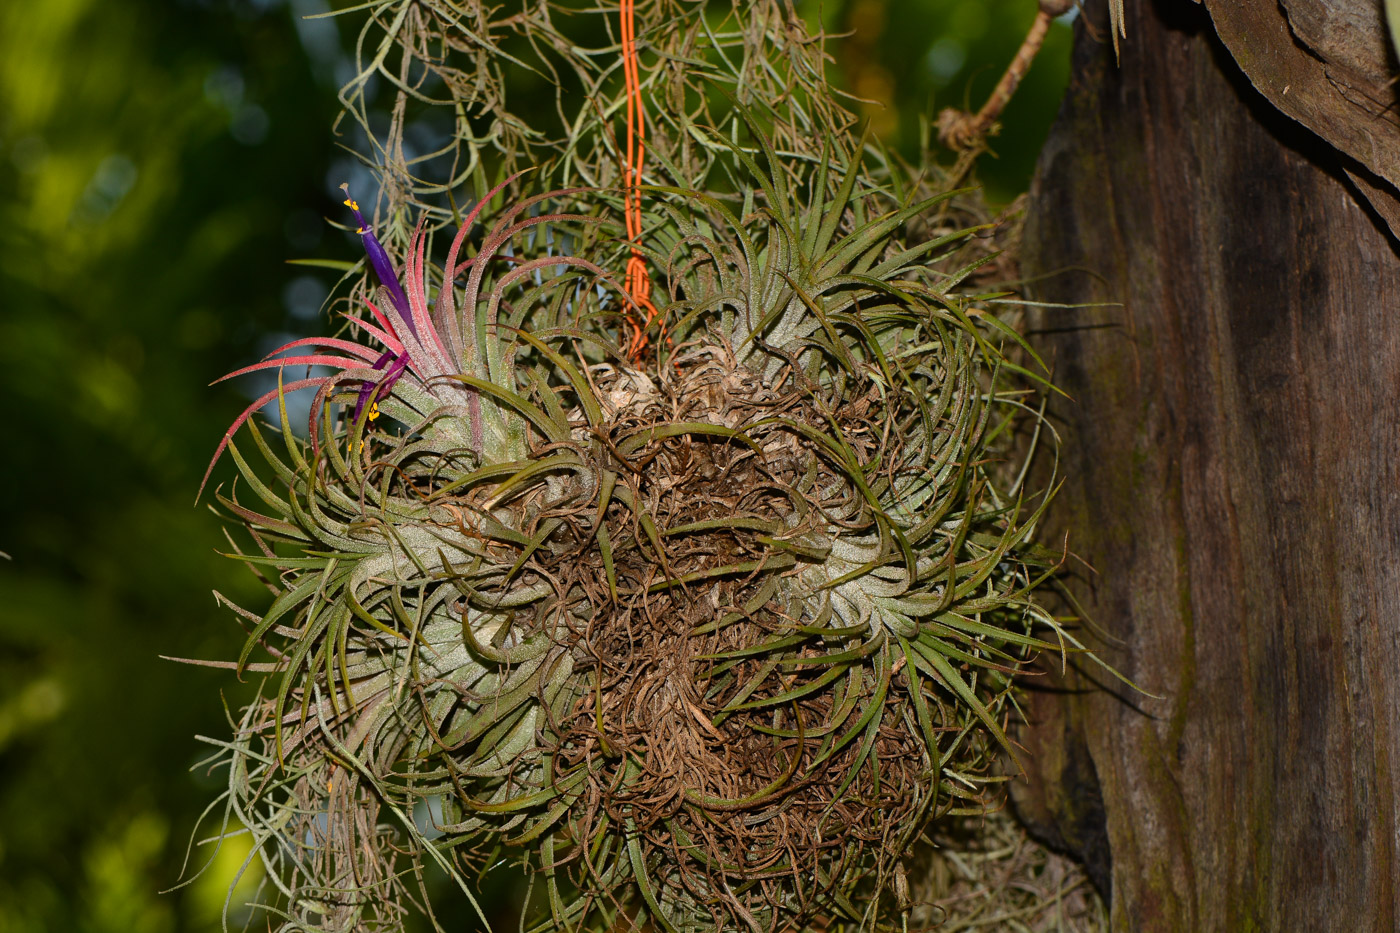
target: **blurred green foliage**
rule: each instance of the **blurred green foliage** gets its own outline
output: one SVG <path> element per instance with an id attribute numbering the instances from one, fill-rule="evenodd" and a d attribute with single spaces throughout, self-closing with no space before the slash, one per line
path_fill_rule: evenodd
<path id="1" fill-rule="evenodd" d="M 928 127 L 946 107 L 975 111 L 982 106 L 1029 29 L 1039 7 L 1034 0 L 846 0 L 837 3 L 812 1 L 809 6 L 820 6 L 823 25 L 829 33 L 844 35 L 833 47 L 842 85 L 855 97 L 872 102 L 860 106 L 875 132 L 907 158 L 917 158 Z M 1055 22 L 1038 57 L 1000 119 L 1002 131 L 990 140 L 991 152 L 981 160 L 977 173 L 991 202 L 1006 203 L 1026 189 L 1034 164 L 1067 85 L 1071 30 L 1066 22 Z"/>
<path id="2" fill-rule="evenodd" d="M 221 851 L 203 876 L 172 894 L 198 814 L 218 791 L 223 777 L 186 769 L 204 754 L 194 735 L 222 736 L 229 729 L 220 700 L 236 706 L 246 694 L 229 673 L 168 663 L 157 655 L 223 659 L 236 655 L 243 638 L 232 614 L 215 606 L 211 589 L 257 606 L 259 590 L 242 568 L 220 556 L 220 523 L 190 502 L 210 453 L 253 387 L 207 382 L 260 355 L 275 332 L 310 333 L 329 283 L 284 262 L 298 256 L 356 259 L 355 246 L 321 219 L 338 216 L 333 122 L 338 52 L 350 44 L 329 21 L 298 18 L 325 8 L 319 0 L 47 0 L 0 5 L 0 370 L 6 421 L 0 472 L 0 600 L 0 932 L 69 931 L 160 933 L 219 929 L 225 895 L 244 855 L 235 841 Z M 924 126 L 943 106 L 980 106 L 1034 15 L 1034 0 L 829 0 L 805 6 L 832 33 L 853 31 L 833 48 L 844 86 L 873 103 L 861 105 L 885 140 L 912 158 Z M 979 171 L 993 200 L 1006 201 L 1023 189 L 1066 81 L 1068 29 L 1060 25 L 1003 120 L 1006 127 Z"/>
<path id="3" fill-rule="evenodd" d="M 332 148 L 333 81 L 320 84 L 286 9 L 148 0 L 50 0 L 0 5 L 0 358 L 6 421 L 0 487 L 0 606 L 0 932 L 216 930 L 228 873 L 170 896 L 194 817 L 213 795 L 218 781 L 185 772 L 201 753 L 192 735 L 226 733 L 218 691 L 236 685 L 228 674 L 162 662 L 157 654 L 227 658 L 242 640 L 228 613 L 215 609 L 212 587 L 258 599 L 247 576 L 214 552 L 221 544 L 218 522 L 191 504 L 201 470 L 241 395 L 238 387 L 205 388 L 211 377 L 256 354 L 262 334 L 287 327 L 281 294 L 294 273 L 282 261 L 296 252 L 285 231 L 303 235 L 296 218 L 329 212 L 323 176 Z"/>

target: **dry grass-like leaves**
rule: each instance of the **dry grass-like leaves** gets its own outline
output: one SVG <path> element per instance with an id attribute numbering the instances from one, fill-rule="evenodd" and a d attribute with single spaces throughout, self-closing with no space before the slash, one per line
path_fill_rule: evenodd
<path id="1" fill-rule="evenodd" d="M 941 932 L 982 931 L 989 933 L 1107 933 L 1109 926 L 1107 908 L 1082 867 L 1072 859 L 1049 850 L 1032 839 L 1007 811 L 998 807 L 981 816 L 967 817 L 942 825 L 932 833 L 936 845 L 922 847 L 906 867 L 912 905 L 908 928 Z"/>

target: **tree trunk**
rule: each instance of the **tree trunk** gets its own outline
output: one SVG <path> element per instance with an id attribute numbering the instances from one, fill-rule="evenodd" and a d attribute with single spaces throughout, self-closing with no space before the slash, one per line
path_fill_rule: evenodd
<path id="1" fill-rule="evenodd" d="M 1102 3 L 1090 3 L 1086 18 L 1099 24 L 1100 42 L 1079 28 L 1071 87 L 1034 185 L 1024 256 L 1041 301 L 1121 305 L 1044 311 L 1037 340 L 1071 401 L 1059 404 L 1066 484 L 1054 510 L 1080 563 L 1073 583 L 1090 618 L 1109 634 L 1107 660 L 1155 697 L 1124 689 L 1088 663 L 1030 703 L 1031 778 L 1017 792 L 1018 811 L 1041 836 L 1078 853 L 1110 896 L 1115 931 L 1397 930 L 1400 761 L 1400 520 L 1400 256 L 1387 226 L 1349 172 L 1356 164 L 1269 103 L 1240 71 L 1203 8 L 1180 0 L 1130 2 L 1122 66 L 1114 66 Z"/>

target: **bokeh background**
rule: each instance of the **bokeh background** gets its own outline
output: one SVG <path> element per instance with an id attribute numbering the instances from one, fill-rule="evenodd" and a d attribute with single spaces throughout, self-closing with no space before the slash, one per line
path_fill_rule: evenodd
<path id="1" fill-rule="evenodd" d="M 337 87 L 350 76 L 355 18 L 309 18 L 353 3 L 306 0 L 44 0 L 0 5 L 0 553 L 0 932 L 169 933 L 219 929 L 227 901 L 236 926 L 253 872 L 228 899 L 247 850 L 234 838 L 210 858 L 211 845 L 187 847 L 223 779 L 198 765 L 213 749 L 195 738 L 227 735 L 227 712 L 249 694 L 228 672 L 172 664 L 159 656 L 236 657 L 243 633 L 211 591 L 257 607 L 265 597 L 238 564 L 220 556 L 222 525 L 193 496 L 217 439 L 257 386 L 207 383 L 294 336 L 328 331 L 319 308 L 335 279 L 289 259 L 355 260 L 360 244 L 331 226 L 350 165 L 333 132 Z M 946 106 L 979 107 L 1014 52 L 1035 12 L 1035 0 L 829 0 L 800 4 L 833 33 L 834 81 L 863 98 L 874 130 L 912 158 L 927 124 Z M 1023 190 L 1067 80 L 1069 27 L 1058 22 L 978 171 L 991 201 L 1008 202 Z"/>

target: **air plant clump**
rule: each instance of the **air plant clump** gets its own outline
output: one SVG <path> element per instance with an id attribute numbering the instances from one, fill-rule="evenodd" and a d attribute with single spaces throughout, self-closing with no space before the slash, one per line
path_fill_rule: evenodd
<path id="1" fill-rule="evenodd" d="M 1015 357 L 1034 358 L 970 286 L 991 259 L 961 191 L 907 173 L 840 127 L 813 152 L 791 110 L 837 109 L 809 59 L 793 52 L 780 75 L 805 75 L 787 101 L 730 99 L 722 113 L 684 68 L 673 73 L 680 111 L 715 121 L 654 128 L 645 197 L 641 236 L 620 236 L 618 188 L 586 186 L 527 195 L 518 174 L 478 191 L 439 268 L 431 259 L 432 211 L 407 236 L 401 269 L 351 200 L 379 290 L 345 338 L 307 338 L 240 372 L 320 365 L 330 373 L 280 384 L 239 416 L 223 441 L 243 482 L 217 498 L 257 545 L 237 555 L 262 575 L 275 597 L 263 613 L 239 610 L 250 631 L 236 669 L 268 674 L 266 693 L 244 711 L 224 756 L 229 768 L 228 813 L 253 832 L 284 930 L 396 930 L 414 907 L 431 914 L 425 868 L 436 865 L 466 892 L 506 861 L 531 877 L 521 925 L 536 929 L 793 930 L 871 927 L 910 906 L 900 863 L 931 819 L 980 811 L 997 755 L 1016 756 L 1006 733 L 1017 675 L 1039 652 L 1076 644 L 1033 595 L 1057 558 L 1030 540 L 1048 497 L 1026 492 L 1024 468 L 1006 468 L 1018 424 L 1035 420 Z M 741 70 L 772 51 L 751 39 L 778 4 L 754 4 L 727 35 L 683 3 L 682 16 L 643 21 L 638 33 L 698 65 L 735 47 Z M 557 146 L 544 172 L 604 177 L 605 129 L 583 121 Z M 634 335 L 638 297 L 620 273 L 640 253 L 652 264 L 656 314 L 644 353 Z M 286 426 L 284 394 L 315 389 L 306 439 Z M 270 438 L 250 414 L 271 400 L 283 404 L 281 438 Z"/>

